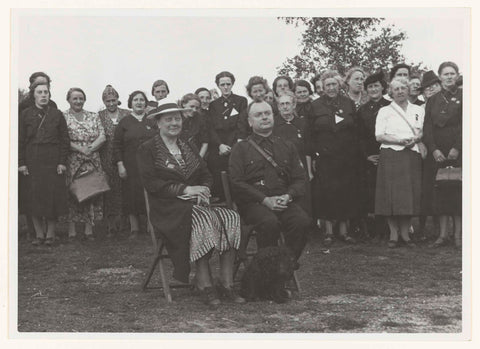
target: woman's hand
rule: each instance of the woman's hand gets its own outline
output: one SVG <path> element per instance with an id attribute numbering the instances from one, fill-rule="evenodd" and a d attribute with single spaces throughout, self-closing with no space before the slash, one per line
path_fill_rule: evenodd
<path id="1" fill-rule="evenodd" d="M 18 169 L 18 170 L 21 174 L 25 176 L 28 175 L 29 175 L 29 173 L 28 169 L 26 165 L 22 165 L 24 166 L 20 166 Z"/>
<path id="2" fill-rule="evenodd" d="M 408 148 L 412 148 L 416 143 L 415 138 L 410 138 L 405 140 L 404 146 Z"/>
<path id="3" fill-rule="evenodd" d="M 93 152 L 92 146 L 90 145 L 84 147 L 84 152 L 83 152 L 86 156 L 90 156 Z"/>
<path id="4" fill-rule="evenodd" d="M 58 164 L 60 165 L 57 165 L 57 174 L 61 175 L 66 172 L 66 166 L 62 164 Z"/>
<path id="5" fill-rule="evenodd" d="M 440 150 L 436 149 L 433 153 L 433 156 L 436 162 L 442 162 L 446 160 L 445 156 L 443 154 Z"/>
<path id="6" fill-rule="evenodd" d="M 458 149 L 452 148 L 449 153 L 447 159 L 450 160 L 457 160 L 459 155 L 459 151 L 457 150 Z"/>
<path id="7" fill-rule="evenodd" d="M 204 186 L 187 186 L 184 190 L 184 194 L 194 197 L 196 197 L 194 196 L 200 197 L 201 200 L 207 200 L 211 197 L 210 190 L 208 187 Z"/>
<path id="8" fill-rule="evenodd" d="M 122 179 L 126 179 L 127 177 L 127 172 L 123 164 L 123 162 L 121 162 L 117 163 L 117 164 L 119 176 Z"/>
<path id="9" fill-rule="evenodd" d="M 227 145 L 223 144 L 222 143 L 219 147 L 219 155 L 226 155 L 230 153 L 231 149 L 231 147 Z"/>
<path id="10" fill-rule="evenodd" d="M 377 165 L 379 161 L 379 155 L 371 155 L 367 157 L 367 161 L 368 161 L 374 164 L 375 165 Z"/>

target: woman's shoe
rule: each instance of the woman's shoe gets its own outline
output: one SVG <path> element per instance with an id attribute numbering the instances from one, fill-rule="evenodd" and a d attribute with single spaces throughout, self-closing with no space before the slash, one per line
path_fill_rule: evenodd
<path id="1" fill-rule="evenodd" d="M 390 240 L 387 245 L 389 249 L 390 248 L 392 249 L 397 247 L 398 245 L 398 241 L 394 240 Z"/>
<path id="2" fill-rule="evenodd" d="M 44 244 L 47 246 L 53 246 L 55 243 L 55 237 L 48 237 L 47 239 L 46 237 Z"/>
<path id="3" fill-rule="evenodd" d="M 224 287 L 220 282 L 217 286 L 217 290 L 222 298 L 234 303 L 241 304 L 246 303 L 246 300 L 236 293 L 233 287 L 228 287 L 230 288 Z"/>
<path id="4" fill-rule="evenodd" d="M 211 287 L 206 287 L 202 290 L 199 290 L 205 304 L 209 305 L 214 306 L 221 304 L 221 302 L 219 298 L 216 290 L 214 287 L 210 286 Z"/>
<path id="5" fill-rule="evenodd" d="M 406 242 L 405 240 L 405 246 L 409 248 L 414 248 L 418 246 L 411 240 L 407 240 Z"/>
<path id="6" fill-rule="evenodd" d="M 85 235 L 85 240 L 89 242 L 91 242 L 95 241 L 95 236 L 94 238 L 93 234 L 87 234 L 89 235 Z"/>
<path id="7" fill-rule="evenodd" d="M 446 240 L 443 238 L 441 237 L 437 239 L 431 246 L 431 247 L 436 248 L 438 248 L 446 245 Z"/>
<path id="8" fill-rule="evenodd" d="M 331 234 L 327 234 L 325 238 L 324 239 L 323 243 L 325 247 L 328 247 L 332 245 L 333 241 Z"/>
<path id="9" fill-rule="evenodd" d="M 40 238 L 34 238 L 31 243 L 32 245 L 37 246 L 41 245 L 44 241 L 44 239 Z"/>
<path id="10" fill-rule="evenodd" d="M 339 239 L 348 244 L 356 244 L 356 240 L 353 238 L 345 234 L 346 235 L 339 235 Z"/>

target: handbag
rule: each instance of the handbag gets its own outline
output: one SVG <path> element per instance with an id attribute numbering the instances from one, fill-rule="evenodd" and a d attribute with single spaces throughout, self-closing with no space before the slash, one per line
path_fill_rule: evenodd
<path id="1" fill-rule="evenodd" d="M 422 142 L 418 142 L 416 143 L 419 149 L 421 157 L 424 161 L 426 159 L 428 152 L 426 145 Z M 411 130 L 415 137 L 417 134 L 414 128 L 408 120 L 407 120 L 392 104 L 391 107 L 407 124 Z"/>
<path id="2" fill-rule="evenodd" d="M 82 203 L 92 198 L 97 196 L 110 190 L 110 187 L 105 173 L 98 170 L 96 166 L 93 162 L 89 160 L 85 160 L 79 167 L 73 176 L 73 180 L 69 187 L 70 192 L 74 196 L 78 203 Z M 87 170 L 79 173 L 82 166 L 89 161 L 94 166 L 94 170 Z"/>
<path id="3" fill-rule="evenodd" d="M 436 174 L 435 178 L 436 182 L 448 182 L 452 183 L 457 182 L 461 183 L 462 179 L 462 169 L 463 168 L 459 167 L 448 166 L 443 168 L 439 168 Z"/>

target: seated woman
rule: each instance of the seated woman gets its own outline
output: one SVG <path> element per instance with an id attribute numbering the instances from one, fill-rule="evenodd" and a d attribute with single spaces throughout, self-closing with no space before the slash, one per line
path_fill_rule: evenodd
<path id="1" fill-rule="evenodd" d="M 138 150 L 137 157 L 140 175 L 149 197 L 150 211 L 150 220 L 155 229 L 165 238 L 167 250 L 174 265 L 174 277 L 184 283 L 189 282 L 190 262 L 196 262 L 196 285 L 200 290 L 207 304 L 216 305 L 220 303 L 217 291 L 228 300 L 238 303 L 246 302 L 233 291 L 233 267 L 236 251 L 240 244 L 240 218 L 236 212 L 225 208 L 209 207 L 210 189 L 213 181 L 204 161 L 188 142 L 183 141 L 179 136 L 182 130 L 182 110 L 173 102 L 164 102 L 150 113 L 148 117 L 157 121 L 159 131 L 155 136 L 141 145 Z M 208 261 L 214 249 L 220 252 L 220 282 L 216 289 L 213 284 Z"/>

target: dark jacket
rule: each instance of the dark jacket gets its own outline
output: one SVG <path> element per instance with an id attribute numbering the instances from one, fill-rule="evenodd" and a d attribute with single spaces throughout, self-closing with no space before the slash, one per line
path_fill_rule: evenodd
<path id="1" fill-rule="evenodd" d="M 269 152 L 275 161 L 288 175 L 288 179 L 282 178 L 270 163 L 246 140 L 238 142 L 232 149 L 229 164 L 229 174 L 231 179 L 233 195 L 235 200 L 239 205 L 263 201 L 265 197 L 279 195 L 288 194 L 293 198 L 297 198 L 305 194 L 305 188 L 306 174 L 301 162 L 295 146 L 291 143 L 273 135 L 265 137 L 254 134 L 247 139 L 251 139 L 262 148 Z"/>
<path id="2" fill-rule="evenodd" d="M 441 150 L 445 157 L 448 156 L 449 151 L 453 148 L 462 151 L 462 89 L 458 89 L 453 93 L 444 89 L 428 99 L 425 111 L 425 117 L 423 131 L 424 138 L 423 139 L 430 153 L 436 150 Z"/>
<path id="3" fill-rule="evenodd" d="M 190 270 L 189 255 L 189 246 L 191 231 L 193 203 L 177 198 L 177 196 L 182 195 L 185 187 L 195 185 L 201 185 L 210 187 L 212 183 L 212 178 L 206 167 L 205 163 L 189 144 L 181 140 L 178 141 L 178 145 L 182 152 L 186 166 L 183 170 L 167 149 L 161 137 L 158 134 L 138 147 L 137 158 L 139 171 L 144 186 L 149 195 L 150 220 L 156 231 L 160 233 L 166 240 L 166 247 L 174 266 L 174 276 L 177 280 L 187 283 Z"/>
<path id="4" fill-rule="evenodd" d="M 239 122 L 240 118 L 240 114 L 244 114 L 247 108 L 247 99 L 244 97 L 236 95 L 232 93 L 228 98 L 222 96 L 210 103 L 208 113 L 208 123 L 210 126 L 210 152 L 218 152 L 218 146 L 221 144 L 225 144 L 231 146 L 236 143 L 237 139 L 244 135 L 240 130 L 240 126 Z"/>
<path id="5" fill-rule="evenodd" d="M 19 131 L 19 166 L 27 165 L 27 158 L 34 156 L 34 146 L 44 144 L 57 145 L 58 157 L 57 165 L 59 164 L 66 165 L 66 161 L 70 148 L 70 141 L 66 122 L 62 112 L 55 108 L 49 106 L 44 110 L 40 109 L 35 106 L 31 106 L 24 110 L 20 116 Z"/>
<path id="6" fill-rule="evenodd" d="M 370 100 L 370 101 L 360 107 L 357 113 L 358 130 L 364 159 L 371 155 L 378 155 L 380 152 L 380 145 L 382 144 L 376 141 L 375 132 L 375 128 L 376 120 L 379 109 L 385 106 L 388 106 L 391 102 L 382 97 L 379 101 L 375 102 Z"/>

